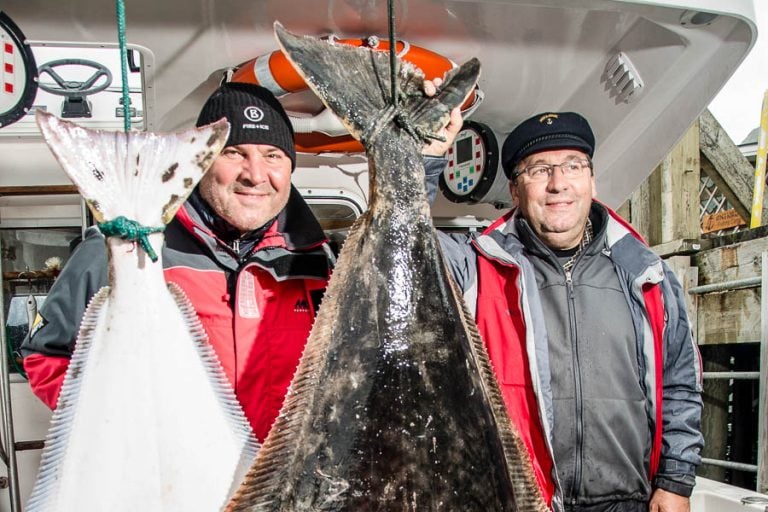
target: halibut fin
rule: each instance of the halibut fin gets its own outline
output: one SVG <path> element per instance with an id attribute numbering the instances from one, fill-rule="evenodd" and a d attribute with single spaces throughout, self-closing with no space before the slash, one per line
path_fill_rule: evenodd
<path id="1" fill-rule="evenodd" d="M 207 335 L 197 313 L 188 297 L 181 287 L 175 283 L 169 282 L 167 286 L 183 317 L 205 370 L 209 378 L 211 386 L 230 424 L 230 428 L 241 441 L 244 446 L 236 472 L 233 477 L 230 495 L 234 494 L 260 449 L 260 445 L 254 437 L 249 423 L 243 414 L 242 407 L 234 393 L 231 385 L 221 368 L 221 364 L 213 347 L 208 341 Z"/>
<path id="2" fill-rule="evenodd" d="M 239 488 L 226 508 L 225 512 L 240 512 L 258 510 L 283 510 L 279 497 L 292 482 L 294 465 L 298 463 L 296 446 L 302 442 L 302 430 L 306 426 L 314 398 L 314 389 L 318 384 L 317 378 L 326 364 L 333 338 L 333 324 L 327 311 L 338 311 L 346 284 L 345 280 L 337 278 L 331 280 L 324 296 L 322 307 L 323 313 L 318 315 L 280 412 L 274 423 L 264 444 L 258 454 L 258 459 L 248 472 Z M 354 223 L 345 242 L 345 247 L 356 248 L 363 243 L 368 214 L 363 214 Z M 357 250 L 346 249 L 341 251 L 336 268 L 349 268 L 358 254 Z"/>
<path id="3" fill-rule="evenodd" d="M 82 386 L 84 370 L 90 355 L 97 323 L 107 309 L 109 299 L 110 287 L 105 285 L 90 300 L 81 322 L 75 350 L 69 363 L 45 441 L 45 448 L 42 455 L 36 482 L 25 509 L 31 512 L 49 510 L 49 504 L 54 498 L 62 467 L 61 462 L 66 455 L 66 450 L 73 423 L 73 418 L 77 410 L 76 403 Z"/>
<path id="4" fill-rule="evenodd" d="M 470 348 L 475 356 L 486 392 L 498 423 L 500 437 L 511 481 L 514 491 L 515 510 L 526 511 L 546 511 L 550 509 L 544 500 L 537 483 L 529 453 L 522 438 L 518 435 L 508 418 L 508 413 L 494 373 L 492 364 L 485 345 L 476 324 L 463 299 L 459 288 L 454 279 L 449 279 L 451 289 L 459 305 L 459 317 L 470 339 Z M 443 260 L 446 275 L 451 275 L 450 271 Z"/>
<path id="5" fill-rule="evenodd" d="M 391 104 L 390 69 L 389 53 L 341 44 L 334 44 L 306 36 L 298 36 L 286 31 L 279 22 L 275 22 L 275 32 L 283 52 L 309 86 L 329 109 L 333 111 L 356 139 L 363 141 L 371 136 L 376 129 L 386 127 L 389 123 L 376 123 Z M 477 81 L 480 70 L 479 61 L 474 58 L 448 72 L 436 95 L 432 97 L 425 96 L 423 92 L 424 75 L 421 70 L 408 62 L 397 59 L 396 64 L 400 113 L 404 114 L 406 119 L 419 133 L 432 134 L 441 129 L 447 122 L 452 109 L 462 104 L 472 91 Z M 355 73 L 339 72 L 354 69 Z"/>
<path id="6" fill-rule="evenodd" d="M 124 216 L 145 226 L 158 226 L 169 222 L 223 147 L 229 132 L 229 123 L 224 120 L 175 134 L 156 134 L 148 132 L 117 132 L 87 129 L 37 109 L 36 119 L 42 133 L 60 164 L 78 188 L 99 223 Z"/>

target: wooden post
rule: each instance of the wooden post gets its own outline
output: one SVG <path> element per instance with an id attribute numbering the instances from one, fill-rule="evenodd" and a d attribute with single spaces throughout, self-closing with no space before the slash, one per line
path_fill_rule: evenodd
<path id="1" fill-rule="evenodd" d="M 631 223 L 644 238 L 648 241 L 650 236 L 650 219 L 649 186 L 647 178 L 632 194 L 630 200 Z"/>
<path id="2" fill-rule="evenodd" d="M 662 221 L 663 242 L 682 239 L 698 238 L 700 228 L 699 220 L 700 152 L 699 123 L 697 119 L 672 152 L 669 173 L 669 177 L 666 181 L 670 184 L 670 192 L 666 197 L 665 206 L 672 215 L 665 215 Z"/>
<path id="3" fill-rule="evenodd" d="M 697 120 L 648 178 L 648 192 L 647 199 L 649 218 L 647 237 L 650 245 L 655 246 L 678 240 L 699 238 L 699 184 L 700 178 L 699 125 Z"/>
<path id="4" fill-rule="evenodd" d="M 688 293 L 689 289 L 698 285 L 698 268 L 691 265 L 691 256 L 671 256 L 665 260 L 680 282 L 686 298 L 687 311 L 694 341 L 698 339 L 698 312 L 697 308 L 698 300 L 698 295 L 692 295 Z"/>
<path id="5" fill-rule="evenodd" d="M 701 419 L 702 431 L 706 440 L 701 456 L 710 459 L 727 460 L 728 439 L 727 434 L 728 430 L 729 382 L 725 379 L 704 379 L 702 398 L 704 406 L 704 412 Z M 730 355 L 728 345 L 702 346 L 704 372 L 713 372 L 730 371 L 729 359 Z M 724 482 L 726 474 L 726 469 L 719 466 L 703 464 L 697 470 L 696 475 Z"/>
<path id="6" fill-rule="evenodd" d="M 761 264 L 762 277 L 761 284 L 761 329 L 760 370 L 758 411 L 757 460 L 757 491 L 761 493 L 768 493 L 768 417 L 768 371 L 768 252 L 762 252 Z"/>

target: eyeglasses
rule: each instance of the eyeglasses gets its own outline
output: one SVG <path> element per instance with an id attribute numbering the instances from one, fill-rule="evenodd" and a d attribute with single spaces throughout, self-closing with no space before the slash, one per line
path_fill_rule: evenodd
<path id="1" fill-rule="evenodd" d="M 592 165 L 591 161 L 584 159 L 571 159 L 559 164 L 535 164 L 524 168 L 518 171 L 513 176 L 513 180 L 524 174 L 527 175 L 529 182 L 543 182 L 550 179 L 554 171 L 555 167 L 559 167 L 565 178 L 572 179 L 580 178 L 583 174 L 585 169 L 591 169 Z"/>

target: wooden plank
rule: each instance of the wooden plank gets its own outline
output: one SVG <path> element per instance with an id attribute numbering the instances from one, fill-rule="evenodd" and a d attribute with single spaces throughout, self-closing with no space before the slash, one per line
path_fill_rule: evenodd
<path id="1" fill-rule="evenodd" d="M 712 179 L 720 190 L 743 218 L 749 218 L 752 201 L 754 171 L 751 165 L 709 110 L 705 110 L 699 118 L 700 132 L 700 148 L 703 158 L 702 170 Z"/>
<path id="2" fill-rule="evenodd" d="M 768 249 L 768 238 L 763 237 L 743 241 L 707 250 L 703 250 L 693 255 L 694 263 L 699 269 L 700 276 L 699 285 L 705 285 L 740 279 L 760 277 L 760 265 L 762 252 Z"/>
<path id="3" fill-rule="evenodd" d="M 698 269 L 691 266 L 691 260 L 690 256 L 673 256 L 665 259 L 665 261 L 677 278 L 684 290 L 686 299 L 687 310 L 693 334 L 695 341 L 697 333 L 696 331 L 697 321 L 697 304 L 698 296 L 689 294 L 688 290 L 698 284 Z"/>
<path id="4" fill-rule="evenodd" d="M 649 239 L 650 216 L 649 189 L 648 180 L 646 179 L 632 194 L 628 201 L 630 212 L 628 219 L 632 225 L 646 241 Z"/>
<path id="5" fill-rule="evenodd" d="M 700 151 L 699 123 L 697 119 L 673 149 L 670 154 L 669 182 L 671 186 L 667 204 L 669 215 L 664 216 L 663 221 L 668 224 L 663 230 L 664 234 L 662 242 L 668 242 L 673 240 L 698 238 L 700 233 L 699 218 L 700 202 L 699 197 L 700 175 Z"/>
<path id="6" fill-rule="evenodd" d="M 698 340 L 700 344 L 754 342 L 761 339 L 761 308 L 760 287 L 756 287 L 726 292 L 717 292 L 704 294 L 698 298 L 697 306 L 698 314 Z M 729 281 L 760 277 L 761 271 L 762 252 L 768 250 L 768 238 L 760 237 L 698 252 L 692 256 L 694 263 L 699 272 L 699 285 L 717 284 Z"/>
<path id="7" fill-rule="evenodd" d="M 688 296 L 689 320 L 692 333 L 692 337 L 695 342 L 699 339 L 698 326 L 698 296 L 693 296 L 687 293 L 685 294 Z M 698 268 L 690 265 L 686 273 L 683 282 L 683 286 L 686 291 L 698 285 Z M 689 259 L 689 266 L 690 264 L 690 257 Z"/>
<path id="8" fill-rule="evenodd" d="M 728 209 L 716 213 L 704 215 L 701 222 L 701 229 L 703 234 L 714 232 L 726 229 L 730 229 L 741 226 L 745 226 L 747 223 L 735 209 Z"/>
<path id="9" fill-rule="evenodd" d="M 693 239 L 699 237 L 699 177 L 700 173 L 699 140 L 699 124 L 696 121 L 648 178 L 650 222 L 648 232 L 648 241 L 650 245 L 658 245 L 680 239 Z"/>
<path id="10" fill-rule="evenodd" d="M 753 343 L 760 339 L 760 288 L 747 288 L 724 292 L 714 292 L 700 295 L 697 299 L 697 329 L 699 345 Z"/>
<path id="11" fill-rule="evenodd" d="M 690 255 L 700 251 L 710 248 L 711 243 L 710 240 L 704 239 L 679 239 L 652 246 L 651 249 L 658 255 L 663 258 L 667 258 L 672 256 L 685 255 Z"/>
<path id="12" fill-rule="evenodd" d="M 664 168 L 669 166 L 669 156 L 668 154 L 647 179 L 647 191 L 646 202 L 648 215 L 647 224 L 647 243 L 652 246 L 664 243 L 662 229 L 662 219 L 665 215 L 664 202 L 662 195 L 663 185 L 662 181 Z"/>
<path id="13" fill-rule="evenodd" d="M 49 185 L 45 186 L 0 186 L 0 197 L 15 196 L 44 195 L 78 194 L 78 188 L 74 185 Z"/>

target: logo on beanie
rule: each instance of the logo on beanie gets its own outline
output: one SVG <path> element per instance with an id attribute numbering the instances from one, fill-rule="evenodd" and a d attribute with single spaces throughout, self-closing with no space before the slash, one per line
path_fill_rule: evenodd
<path id="1" fill-rule="evenodd" d="M 259 108 L 254 106 L 250 106 L 245 108 L 244 112 L 244 116 L 249 120 L 253 122 L 257 122 L 261 121 L 264 117 L 264 112 Z"/>
<path id="2" fill-rule="evenodd" d="M 559 116 L 556 114 L 545 114 L 539 118 L 539 123 L 544 123 L 548 125 L 552 125 L 555 119 L 556 120 Z"/>

